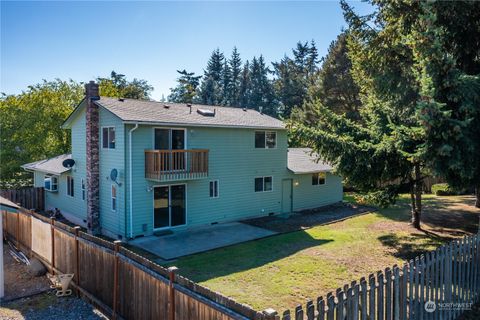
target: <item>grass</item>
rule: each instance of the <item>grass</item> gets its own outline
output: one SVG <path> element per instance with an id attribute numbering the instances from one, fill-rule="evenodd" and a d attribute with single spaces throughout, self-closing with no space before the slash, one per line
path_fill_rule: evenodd
<path id="1" fill-rule="evenodd" d="M 471 205 L 472 198 L 463 196 L 447 197 L 426 196 L 424 203 L 425 209 L 423 231 L 415 230 L 409 224 L 410 215 L 407 196 L 402 196 L 395 206 L 328 225 L 314 227 L 309 229 L 270 237 L 179 259 L 174 264 L 180 268 L 180 273 L 201 284 L 259 310 L 272 307 L 278 311 L 294 308 L 298 304 L 317 297 L 378 270 L 403 262 L 464 234 L 477 231 L 478 213 Z M 347 195 L 349 201 L 355 201 L 351 195 Z"/>

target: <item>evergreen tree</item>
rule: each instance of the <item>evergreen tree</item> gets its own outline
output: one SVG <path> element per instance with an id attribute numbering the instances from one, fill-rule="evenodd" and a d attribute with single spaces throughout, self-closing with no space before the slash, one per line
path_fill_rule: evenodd
<path id="1" fill-rule="evenodd" d="M 223 86 L 222 88 L 224 65 L 224 61 L 225 59 L 223 53 L 222 54 L 218 48 L 213 51 L 206 68 L 204 72 L 203 80 L 200 86 L 200 89 L 198 94 L 200 103 L 210 105 L 218 105 L 222 104 L 223 100 Z"/>
<path id="2" fill-rule="evenodd" d="M 476 191 L 476 206 L 480 208 L 480 52 L 480 2 L 428 2 L 422 4 L 423 11 L 421 17 L 422 23 L 418 23 L 412 37 L 416 44 L 414 48 L 417 76 L 421 85 L 422 101 L 419 105 L 419 113 L 424 122 L 426 133 L 425 151 L 430 164 L 437 173 L 444 176 L 450 185 L 457 188 L 474 187 Z"/>
<path id="3" fill-rule="evenodd" d="M 256 57 L 253 58 L 250 70 L 251 84 L 251 91 L 249 99 L 249 104 L 256 109 L 266 114 L 273 116 L 277 116 L 277 108 L 275 100 L 275 96 L 272 83 L 268 77 L 269 70 L 265 63 L 263 56 L 261 56 L 257 59 Z"/>
<path id="4" fill-rule="evenodd" d="M 236 47 L 234 47 L 232 53 L 229 63 L 231 74 L 231 78 L 230 85 L 228 91 L 228 97 L 229 105 L 234 106 L 240 106 L 240 91 L 242 79 L 242 64 L 240 56 Z"/>
<path id="5" fill-rule="evenodd" d="M 248 60 L 247 60 L 244 65 L 242 70 L 240 83 L 239 94 L 239 103 L 240 107 L 245 108 L 249 107 L 251 106 L 250 101 L 251 90 L 250 69 L 250 64 Z"/>
<path id="6" fill-rule="evenodd" d="M 183 103 L 192 103 L 196 94 L 196 91 L 200 81 L 201 76 L 195 76 L 195 72 L 187 72 L 185 69 L 181 71 L 177 70 L 181 77 L 177 78 L 178 83 L 176 87 L 169 89 L 172 91 L 168 97 L 168 101 L 172 102 Z"/>
<path id="7" fill-rule="evenodd" d="M 342 7 L 349 26 L 349 31 L 352 40 L 348 42 L 353 76 L 362 93 L 362 109 L 360 123 L 353 122 L 344 115 L 337 115 L 317 100 L 313 102 L 318 120 L 312 128 L 300 123 L 293 123 L 292 128 L 293 136 L 300 141 L 311 146 L 326 160 L 334 164 L 337 170 L 350 183 L 367 192 L 380 203 L 386 204 L 394 201 L 401 186 L 409 186 L 411 191 L 412 223 L 414 227 L 420 228 L 422 205 L 422 169 L 425 165 L 425 159 L 422 150 L 425 138 L 419 117 L 416 112 L 420 97 L 418 84 L 413 73 L 413 52 L 409 45 L 411 38 L 410 32 L 417 21 L 419 10 L 419 2 L 410 2 L 399 5 L 389 2 L 377 2 L 377 13 L 359 18 L 346 2 L 342 1 Z"/>
<path id="8" fill-rule="evenodd" d="M 309 45 L 308 41 L 304 43 L 298 42 L 296 48 L 292 50 L 293 58 L 285 57 L 279 62 L 273 63 L 274 70 L 273 71 L 276 77 L 274 84 L 276 95 L 281 103 L 281 111 L 283 117 L 288 118 L 294 108 L 302 106 L 307 97 L 307 88 L 313 81 L 314 76 L 318 68 L 318 51 L 313 40 Z"/>
<path id="9" fill-rule="evenodd" d="M 225 58 L 224 65 L 222 75 L 222 82 L 221 84 L 223 93 L 222 94 L 222 105 L 226 106 L 230 106 L 231 104 L 230 98 L 231 94 L 230 95 L 231 85 L 231 78 L 232 76 L 230 67 L 228 62 Z"/>
<path id="10" fill-rule="evenodd" d="M 360 119 L 359 109 L 361 105 L 359 88 L 354 81 L 351 72 L 352 64 L 348 55 L 347 44 L 347 34 L 342 32 L 330 46 L 327 55 L 324 60 L 321 69 L 317 72 L 313 82 L 308 89 L 308 97 L 313 100 L 317 99 L 326 107 L 338 114 L 345 114 L 349 119 L 356 120 Z M 304 120 L 311 123 L 317 120 L 314 117 L 314 110 L 303 109 Z M 315 106 L 311 104 L 307 106 Z"/>

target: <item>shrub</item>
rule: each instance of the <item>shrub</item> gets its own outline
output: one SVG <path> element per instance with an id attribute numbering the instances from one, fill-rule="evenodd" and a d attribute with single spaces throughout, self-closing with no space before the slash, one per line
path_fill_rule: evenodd
<path id="1" fill-rule="evenodd" d="M 435 184 L 431 186 L 432 193 L 438 196 L 443 196 L 456 195 L 465 194 L 467 191 L 464 189 L 457 189 L 452 187 L 446 183 L 438 183 L 440 184 Z"/>

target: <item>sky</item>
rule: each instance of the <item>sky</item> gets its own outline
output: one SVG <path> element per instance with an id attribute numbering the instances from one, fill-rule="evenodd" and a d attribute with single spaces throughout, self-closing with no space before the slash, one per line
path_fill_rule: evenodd
<path id="1" fill-rule="evenodd" d="M 278 61 L 285 55 L 291 55 L 291 50 L 298 41 L 316 41 L 320 56 L 325 56 L 330 44 L 346 25 L 338 1 L 282 2 L 135 2 L 131 1 L 113 2 L 39 2 L 1 1 L 1 52 L 0 91 L 10 95 L 19 93 L 30 85 L 57 78 L 86 82 L 99 76 L 106 77 L 112 70 L 126 75 L 128 79 L 138 78 L 146 80 L 155 88 L 151 97 L 157 100 L 168 95 L 178 75 L 176 70 L 185 70 L 201 75 L 212 50 L 219 48 L 228 57 L 235 45 L 239 50 L 242 60 L 250 59 L 254 56 L 263 55 L 267 62 Z M 352 2 L 358 13 L 363 14 L 370 12 L 369 5 L 359 2 Z"/>

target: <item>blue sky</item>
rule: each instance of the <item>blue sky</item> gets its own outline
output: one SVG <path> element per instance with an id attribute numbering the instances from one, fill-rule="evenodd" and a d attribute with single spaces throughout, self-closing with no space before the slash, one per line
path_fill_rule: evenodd
<path id="1" fill-rule="evenodd" d="M 29 85 L 56 78 L 87 81 L 99 76 L 107 76 L 113 70 L 126 75 L 129 79 L 136 78 L 146 79 L 155 89 L 152 95 L 153 99 L 160 99 L 163 94 L 168 95 L 170 87 L 175 86 L 176 69 L 185 69 L 201 74 L 212 51 L 219 47 L 228 57 L 233 47 L 237 46 L 243 60 L 263 54 L 267 62 L 277 61 L 290 52 L 297 42 L 315 40 L 321 56 L 325 55 L 330 43 L 346 25 L 338 1 L 297 2 L 9 2 L 1 1 L 1 84 L 0 91 L 8 94 L 21 92 Z M 365 3 L 353 2 L 359 13 L 367 13 L 370 9 Z"/>

